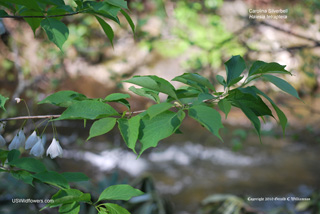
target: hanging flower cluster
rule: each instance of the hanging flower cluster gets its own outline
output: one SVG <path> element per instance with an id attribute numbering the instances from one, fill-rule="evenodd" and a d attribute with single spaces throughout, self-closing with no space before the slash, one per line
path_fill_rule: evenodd
<path id="1" fill-rule="evenodd" d="M 22 147 L 23 147 L 27 150 L 30 149 L 30 154 L 37 157 L 42 157 L 45 152 L 45 150 L 46 136 L 39 137 L 36 132 L 37 131 L 33 131 L 31 135 L 26 139 L 26 138 L 22 128 L 14 137 L 8 147 L 9 150 L 18 149 Z M 61 157 L 63 153 L 63 150 L 58 141 L 54 138 L 53 139 L 50 145 L 47 150 L 46 155 L 51 157 L 53 159 L 57 157 Z M 0 147 L 1 147 L 5 146 L 6 142 L 1 133 L 3 129 L 3 127 L 1 123 L 0 126 Z"/>

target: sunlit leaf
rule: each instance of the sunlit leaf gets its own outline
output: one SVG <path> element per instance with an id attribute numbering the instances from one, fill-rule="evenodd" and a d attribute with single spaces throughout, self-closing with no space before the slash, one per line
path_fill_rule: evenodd
<path id="1" fill-rule="evenodd" d="M 122 207 L 117 204 L 109 203 L 104 203 L 106 204 L 102 204 L 107 208 L 109 214 L 130 214 L 130 212 L 129 211 Z"/>
<path id="2" fill-rule="evenodd" d="M 220 114 L 214 109 L 210 107 L 203 105 L 196 105 L 189 108 L 189 116 L 197 121 L 207 129 L 213 134 L 218 137 L 221 141 L 223 141 L 219 133 L 219 129 L 223 127 Z"/>
<path id="3" fill-rule="evenodd" d="M 202 86 L 212 90 L 213 91 L 215 91 L 215 89 L 213 85 L 212 85 L 208 79 L 196 73 L 183 73 L 185 74 L 176 77 L 171 81 L 177 81 L 182 82 L 186 84 L 188 84 L 188 80 L 193 82 L 197 83 Z M 187 81 L 182 81 L 185 80 Z M 193 86 L 192 84 L 191 86 Z"/>
<path id="4" fill-rule="evenodd" d="M 156 147 L 159 141 L 170 136 L 171 135 L 175 133 L 175 132 L 180 126 L 186 114 L 182 111 L 177 112 L 177 113 L 169 111 L 166 111 L 159 114 L 151 119 L 148 115 L 144 116 L 141 120 L 140 128 L 139 139 L 142 145 L 139 155 L 140 155 L 147 149 L 151 147 Z"/>
<path id="5" fill-rule="evenodd" d="M 140 119 L 141 119 L 140 114 L 129 119 L 124 118 L 118 119 L 118 127 L 123 138 L 127 146 L 131 149 L 136 153 L 135 148 L 137 140 L 139 135 Z"/>
<path id="6" fill-rule="evenodd" d="M 107 117 L 109 118 L 103 118 L 94 122 L 90 129 L 89 137 L 86 139 L 88 140 L 94 137 L 108 133 L 114 127 L 116 123 L 117 119 L 115 118 Z"/>
<path id="7" fill-rule="evenodd" d="M 139 196 L 144 194 L 143 192 L 130 186 L 131 185 L 121 184 L 119 185 L 114 185 L 107 188 L 100 194 L 98 201 L 105 200 L 126 200 L 126 201 L 132 198 L 132 197 Z"/>
<path id="8" fill-rule="evenodd" d="M 79 101 L 87 99 L 88 98 L 84 95 L 77 92 L 71 91 L 65 90 L 67 91 L 59 91 L 51 95 L 50 95 L 38 103 L 39 104 L 44 104 L 46 103 L 55 105 L 63 107 L 68 107 L 72 104 Z"/>
<path id="9" fill-rule="evenodd" d="M 50 41 L 57 45 L 61 51 L 63 45 L 68 38 L 69 34 L 69 32 L 68 28 L 64 23 L 53 18 L 46 18 L 41 21 L 41 26 L 45 31 Z"/>
<path id="10" fill-rule="evenodd" d="M 150 117 L 150 119 L 151 119 L 161 113 L 165 111 L 170 109 L 170 108 L 174 106 L 173 104 L 169 103 L 161 103 L 153 105 L 147 109 L 147 112 Z"/>
<path id="11" fill-rule="evenodd" d="M 136 94 L 140 96 L 146 97 L 158 103 L 160 103 L 159 94 L 158 96 L 159 92 L 158 92 L 144 88 L 135 88 L 134 86 L 130 86 L 132 87 L 129 87 L 129 90 Z"/>
<path id="12" fill-rule="evenodd" d="M 80 211 L 80 203 L 78 202 L 72 202 L 74 203 L 70 203 L 62 204 L 59 209 L 59 214 L 78 214 Z"/>
<path id="13" fill-rule="evenodd" d="M 249 76 L 255 75 L 258 74 L 276 73 L 290 74 L 292 74 L 283 68 L 287 67 L 274 62 L 268 63 L 261 61 L 255 61 L 251 67 L 249 71 Z"/>

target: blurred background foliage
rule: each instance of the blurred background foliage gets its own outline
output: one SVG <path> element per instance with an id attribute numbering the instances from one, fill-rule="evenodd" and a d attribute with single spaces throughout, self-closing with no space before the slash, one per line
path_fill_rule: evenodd
<path id="1" fill-rule="evenodd" d="M 137 186 L 141 186 L 150 192 L 150 196 L 128 205 L 133 214 L 142 209 L 144 213 L 214 213 L 232 207 L 242 213 L 288 213 L 292 212 L 311 213 L 319 212 L 319 194 L 311 192 L 319 188 L 319 168 L 316 164 L 320 147 L 319 87 L 320 81 L 320 6 L 319 0 L 294 1 L 255 0 L 128 0 L 131 15 L 137 27 L 134 37 L 125 20 L 120 16 L 122 27 L 109 23 L 115 31 L 114 50 L 97 23 L 92 17 L 82 16 L 63 17 L 63 21 L 69 26 L 70 34 L 62 52 L 47 40 L 43 31 L 39 30 L 34 33 L 23 20 L 0 19 L 0 93 L 11 98 L 22 97 L 27 101 L 32 115 L 58 113 L 59 109 L 35 104 L 49 94 L 59 90 L 73 90 L 91 97 L 104 97 L 108 94 L 118 91 L 127 92 L 127 87 L 121 81 L 135 75 L 154 74 L 169 80 L 176 76 L 185 72 L 198 72 L 214 82 L 216 74 L 224 75 L 225 69 L 223 63 L 233 55 L 242 55 L 248 63 L 257 60 L 274 61 L 284 65 L 294 74 L 286 80 L 294 85 L 305 103 L 289 99 L 274 88 L 259 82 L 266 92 L 273 97 L 289 117 L 290 125 L 284 140 L 278 126 L 267 119 L 262 128 L 264 145 L 260 145 L 253 134 L 249 121 L 245 121 L 243 116 L 236 111 L 230 113 L 222 134 L 226 143 L 222 145 L 218 144 L 201 129 L 187 120 L 184 134 L 163 142 L 157 149 L 139 160 L 148 162 L 149 172 L 154 178 L 142 176 L 143 172 L 133 175 L 127 172 L 121 172 L 120 178 L 103 185 L 110 185 L 129 177 L 138 177 Z M 105 165 L 106 161 L 99 152 L 119 148 L 119 133 L 115 132 L 91 144 L 83 143 L 85 138 L 82 124 L 66 122 L 57 125 L 62 144 L 69 152 L 63 159 L 58 161 L 62 170 L 76 169 L 83 171 L 82 167 L 77 166 L 79 160 L 93 164 L 85 164 L 85 172 L 94 177 L 92 186 L 104 181 L 106 174 L 111 178 L 116 174 L 115 169 L 126 171 L 125 160 L 114 162 L 108 159 L 115 166 L 101 169 L 101 164 Z M 313 200 L 309 203 L 250 204 L 245 201 L 247 195 L 274 194 L 305 196 L 312 195 Z M 249 9 L 288 9 L 287 19 L 249 19 Z M 3 117 L 26 115 L 27 109 L 12 102 L 7 104 L 7 112 L 1 113 Z M 139 99 L 133 96 L 131 105 L 134 110 L 144 109 L 148 101 Z M 5 137 L 8 141 L 12 139 L 12 132 L 21 124 L 12 122 L 7 125 Z M 2 185 L 0 203 L 7 203 L 9 189 L 7 185 Z M 80 156 L 72 155 L 76 150 L 80 150 Z M 182 146 L 178 150 L 172 143 Z M 164 201 L 162 194 L 170 198 Z M 242 197 L 230 196 L 228 193 L 237 195 Z M 0 178 L 9 181 L 13 178 Z M 30 193 L 29 197 L 38 197 Z M 214 193 L 222 194 L 210 197 Z M 125 156 L 131 157 L 124 150 Z M 259 211 L 250 206 L 256 206 Z"/>

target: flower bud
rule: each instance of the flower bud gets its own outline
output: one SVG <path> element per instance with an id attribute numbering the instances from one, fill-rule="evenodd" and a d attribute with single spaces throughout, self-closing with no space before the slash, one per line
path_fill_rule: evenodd
<path id="1" fill-rule="evenodd" d="M 59 143 L 59 141 L 57 141 L 54 137 L 51 144 L 48 148 L 46 153 L 47 157 L 49 154 L 52 160 L 53 159 L 57 157 L 57 156 L 61 157 L 63 153 L 63 149 L 61 147 Z"/>

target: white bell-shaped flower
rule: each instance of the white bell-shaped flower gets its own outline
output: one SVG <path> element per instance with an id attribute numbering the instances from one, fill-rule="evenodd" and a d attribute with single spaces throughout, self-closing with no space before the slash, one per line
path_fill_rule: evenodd
<path id="1" fill-rule="evenodd" d="M 20 143 L 21 143 L 22 148 L 23 147 L 25 143 L 26 139 L 25 135 L 22 129 L 21 129 L 18 134 Z"/>
<path id="2" fill-rule="evenodd" d="M 48 148 L 46 153 L 47 157 L 49 154 L 52 160 L 53 159 L 57 157 L 57 156 L 61 157 L 63 153 L 63 150 L 59 143 L 59 141 L 57 141 L 54 137 L 51 144 Z"/>
<path id="3" fill-rule="evenodd" d="M 31 149 L 37 142 L 39 138 L 36 133 L 36 131 L 34 131 L 28 138 L 26 141 L 25 145 L 25 149 Z"/>
<path id="4" fill-rule="evenodd" d="M 34 145 L 30 151 L 30 155 L 31 154 L 37 157 L 42 157 L 45 152 L 45 150 L 40 137 L 39 139 L 38 137 L 38 140 L 35 145 Z"/>
<path id="5" fill-rule="evenodd" d="M 5 146 L 6 142 L 4 138 L 3 138 L 1 134 L 0 135 L 0 147 L 1 147 Z"/>
<path id="6" fill-rule="evenodd" d="M 20 130 L 15 136 L 10 144 L 8 148 L 10 149 L 8 150 L 18 149 L 19 149 L 19 148 L 24 146 L 24 142 L 25 138 L 24 134 L 22 130 Z"/>

